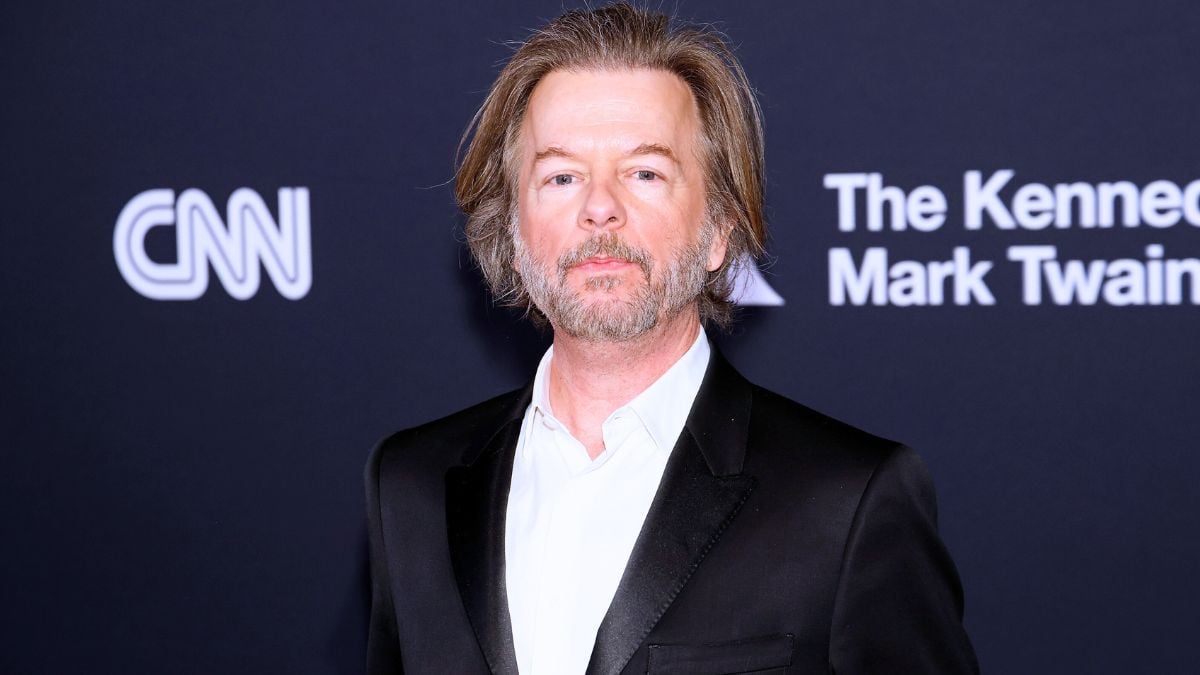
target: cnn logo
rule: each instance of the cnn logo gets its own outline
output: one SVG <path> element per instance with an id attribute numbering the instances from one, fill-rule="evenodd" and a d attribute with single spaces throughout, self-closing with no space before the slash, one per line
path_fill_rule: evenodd
<path id="1" fill-rule="evenodd" d="M 278 190 L 278 223 L 272 216 L 260 194 L 248 188 L 239 188 L 229 196 L 224 221 L 209 197 L 199 189 L 186 189 L 177 196 L 171 189 L 153 189 L 142 192 L 129 201 L 118 216 L 113 237 L 114 258 L 125 281 L 142 296 L 157 300 L 190 300 L 202 296 L 208 288 L 210 266 L 229 295 L 240 300 L 251 298 L 258 291 L 262 268 L 283 297 L 297 301 L 310 291 L 312 277 L 308 188 L 297 187 Z M 150 259 L 145 246 L 148 233 L 155 227 L 174 227 L 176 258 L 174 262 L 160 262 Z"/>

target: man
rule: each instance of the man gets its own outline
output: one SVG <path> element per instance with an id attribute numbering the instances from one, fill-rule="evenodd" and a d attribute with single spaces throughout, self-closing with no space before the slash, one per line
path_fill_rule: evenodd
<path id="1" fill-rule="evenodd" d="M 496 296 L 549 324 L 555 338 L 529 386 L 434 422 L 393 435 L 376 448 L 367 467 L 373 597 L 368 658 L 369 673 L 735 673 L 752 672 L 958 673 L 978 670 L 961 622 L 962 600 L 956 572 L 936 534 L 934 494 L 924 469 L 911 450 L 851 428 L 746 382 L 709 344 L 702 324 L 723 325 L 730 315 L 728 266 L 762 250 L 762 139 L 756 102 L 739 65 L 719 38 L 702 30 L 670 28 L 666 17 L 621 4 L 564 14 L 518 48 L 479 111 L 456 181 L 471 249 Z"/>

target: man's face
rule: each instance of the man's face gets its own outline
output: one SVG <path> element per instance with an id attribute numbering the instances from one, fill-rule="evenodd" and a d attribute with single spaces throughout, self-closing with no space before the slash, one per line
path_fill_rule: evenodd
<path id="1" fill-rule="evenodd" d="M 515 264 L 533 301 L 556 329 L 576 337 L 595 340 L 626 340 L 637 336 L 690 306 L 702 290 L 707 272 L 718 269 L 725 255 L 725 237 L 705 215 L 705 180 L 699 157 L 699 118 L 693 98 L 686 84 L 672 73 L 654 70 L 554 72 L 543 78 L 533 91 L 521 129 Z"/>

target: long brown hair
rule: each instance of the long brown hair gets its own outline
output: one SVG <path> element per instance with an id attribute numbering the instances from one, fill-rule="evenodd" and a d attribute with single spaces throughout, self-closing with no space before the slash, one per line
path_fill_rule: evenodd
<path id="1" fill-rule="evenodd" d="M 519 47 L 500 74 L 463 136 L 463 144 L 470 140 L 456 173 L 456 200 L 467 217 L 465 232 L 470 250 L 498 301 L 537 314 L 512 263 L 516 206 L 518 135 L 531 93 L 542 78 L 555 70 L 587 70 L 652 69 L 674 73 L 688 85 L 698 106 L 701 124 L 700 143 L 705 174 L 708 217 L 729 235 L 728 249 L 722 268 L 710 273 L 698 303 L 702 321 L 727 326 L 732 314 L 730 266 L 763 253 L 765 230 L 763 207 L 763 139 L 760 109 L 743 69 L 721 36 L 707 27 L 674 26 L 668 16 L 621 2 L 597 9 L 569 11 L 538 30 Z"/>

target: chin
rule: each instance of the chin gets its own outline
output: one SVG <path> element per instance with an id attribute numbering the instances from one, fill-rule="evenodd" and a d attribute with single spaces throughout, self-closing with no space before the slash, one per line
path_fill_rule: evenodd
<path id="1" fill-rule="evenodd" d="M 611 293 L 619 290 L 623 287 L 627 285 L 620 275 L 612 274 L 596 274 L 584 277 L 580 282 L 575 290 L 578 295 L 583 296 L 590 295 L 594 293 Z"/>
<path id="2" fill-rule="evenodd" d="M 579 306 L 591 311 L 619 314 L 630 311 L 633 306 L 638 304 L 639 296 L 636 289 L 616 287 L 607 289 L 586 289 L 576 295 Z"/>

